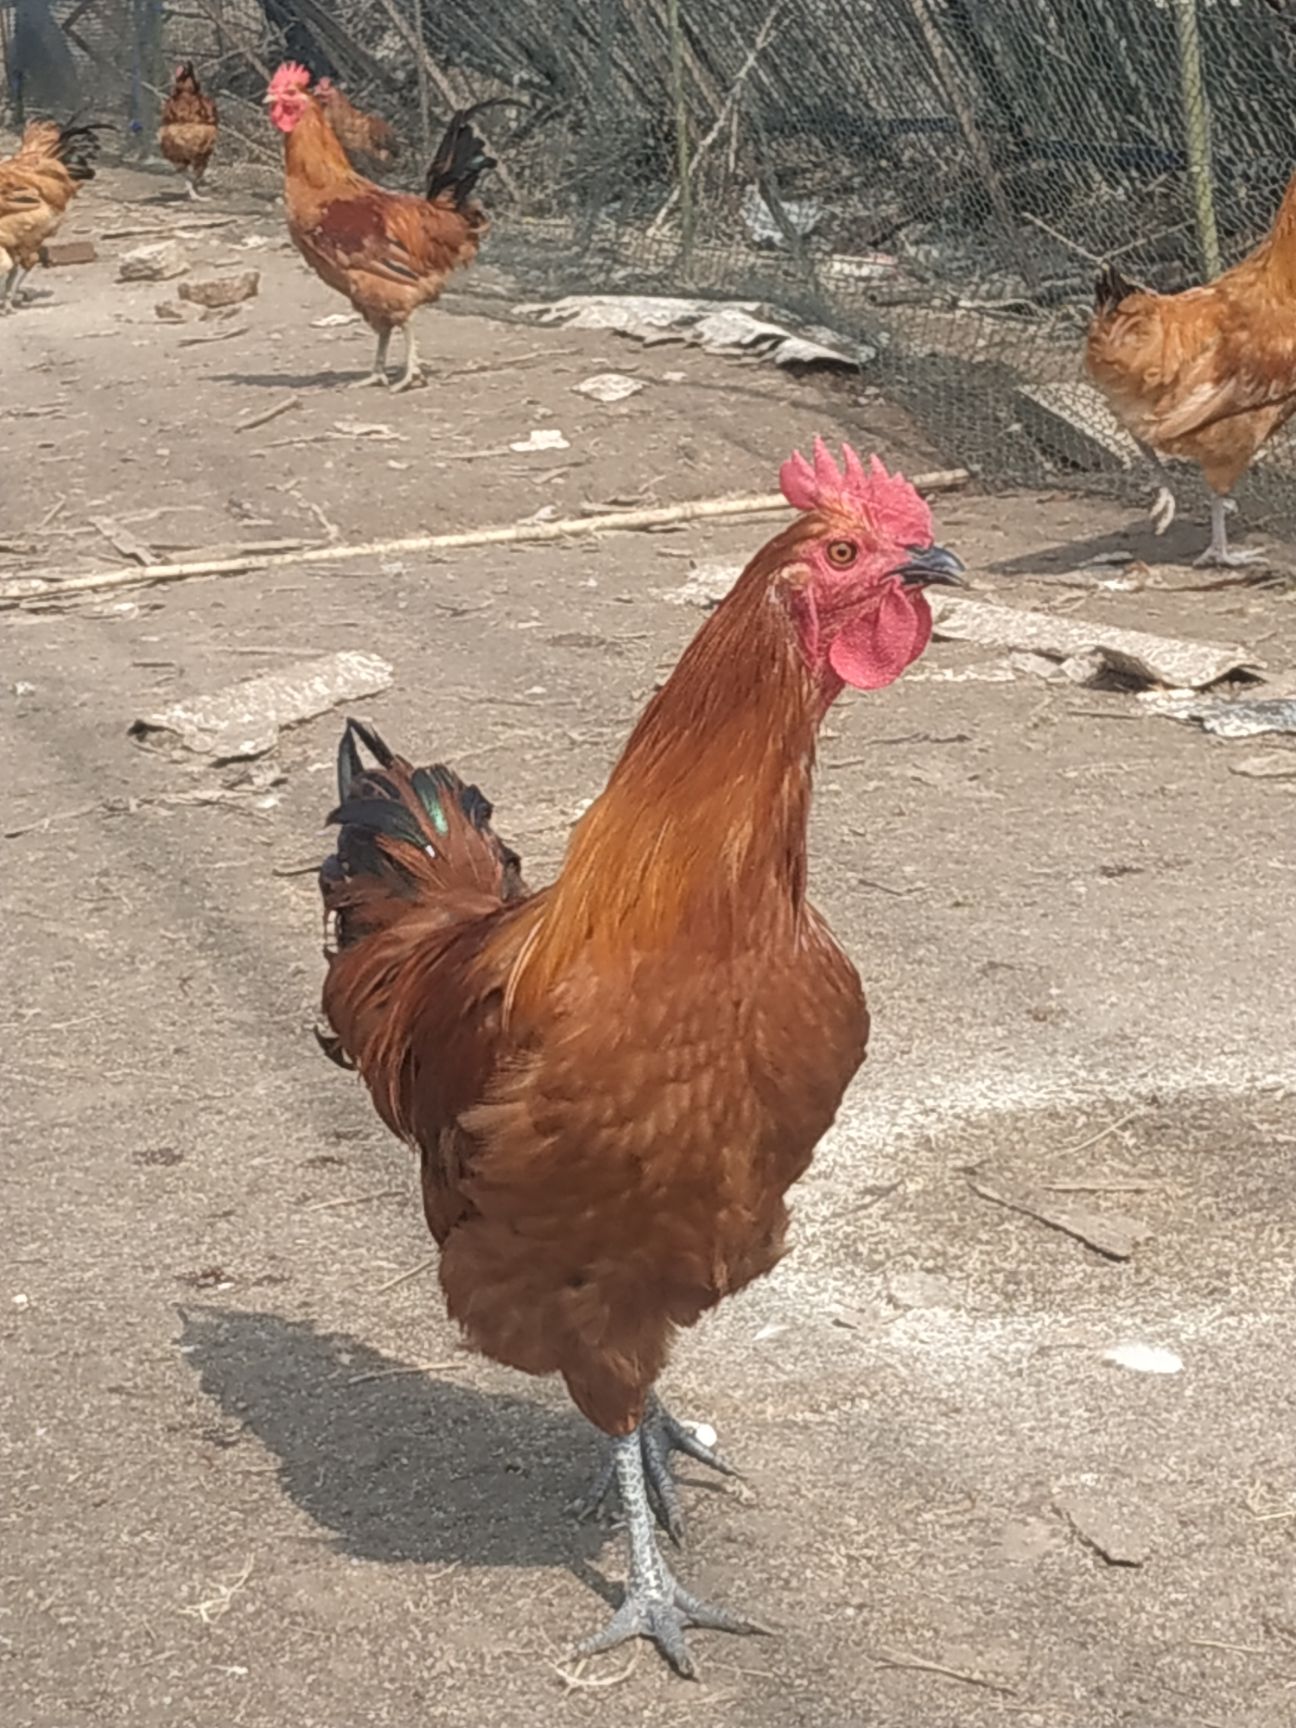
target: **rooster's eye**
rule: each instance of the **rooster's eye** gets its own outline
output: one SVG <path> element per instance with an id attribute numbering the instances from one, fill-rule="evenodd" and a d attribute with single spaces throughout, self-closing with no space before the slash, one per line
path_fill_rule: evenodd
<path id="1" fill-rule="evenodd" d="M 849 540 L 837 540 L 827 545 L 827 557 L 834 566 L 841 568 L 845 568 L 854 562 L 858 553 L 858 549 L 855 543 Z"/>

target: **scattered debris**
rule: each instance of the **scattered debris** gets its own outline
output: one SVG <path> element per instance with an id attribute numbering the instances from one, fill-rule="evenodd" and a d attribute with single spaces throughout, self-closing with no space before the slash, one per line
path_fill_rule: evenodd
<path id="1" fill-rule="evenodd" d="M 680 1425 L 693 1434 L 700 1444 L 709 1448 L 715 1448 L 718 1441 L 718 1432 L 710 1423 L 685 1420 L 681 1420 Z"/>
<path id="2" fill-rule="evenodd" d="M 240 336 L 245 333 L 248 325 L 240 323 L 231 325 L 211 335 L 195 335 L 180 339 L 178 346 L 183 347 L 206 345 Z M 204 313 L 202 317 L 206 318 L 208 314 Z"/>
<path id="3" fill-rule="evenodd" d="M 1243 758 L 1228 764 L 1233 773 L 1247 777 L 1262 779 L 1296 779 L 1296 752 L 1280 749 L 1274 749 Z"/>
<path id="4" fill-rule="evenodd" d="M 209 1625 L 221 1618 L 227 1613 L 237 1592 L 247 1584 L 252 1574 L 253 1560 L 249 1559 L 242 1572 L 228 1583 L 215 1582 L 212 1595 L 182 1608 L 181 1612 L 197 1619 L 204 1625 Z"/>
<path id="5" fill-rule="evenodd" d="M 391 685 L 395 673 L 389 663 L 375 656 L 356 651 L 340 652 L 238 683 L 217 692 L 193 698 L 133 720 L 128 733 L 147 742 L 156 734 L 166 734 L 194 752 L 220 762 L 259 756 L 273 749 L 281 729 L 325 713 L 339 704 L 380 693 Z"/>
<path id="6" fill-rule="evenodd" d="M 230 307 L 255 297 L 259 293 L 260 271 L 250 270 L 237 275 L 183 282 L 178 286 L 179 299 L 209 309 Z"/>
<path id="7" fill-rule="evenodd" d="M 360 322 L 360 316 L 356 313 L 338 313 L 325 315 L 311 321 L 311 328 L 332 328 L 352 325 Z"/>
<path id="8" fill-rule="evenodd" d="M 1239 647 L 1164 637 L 1067 618 L 933 594 L 934 632 L 938 639 L 964 641 L 1011 650 L 1036 653 L 1058 662 L 1071 662 L 1080 657 L 1100 656 L 1104 671 L 1124 679 L 1182 690 L 1199 690 L 1237 673 L 1258 676 L 1259 663 Z M 1296 703 L 1292 703 L 1292 719 L 1296 730 Z M 1086 677 L 1094 662 L 1085 660 Z"/>
<path id="9" fill-rule="evenodd" d="M 146 282 L 167 280 L 184 275 L 190 268 L 190 259 L 178 242 L 174 240 L 142 246 L 123 253 L 119 259 L 118 278 L 122 282 L 139 281 Z"/>
<path id="10" fill-rule="evenodd" d="M 376 1287 L 372 1293 L 376 1295 L 386 1294 L 437 1267 L 440 1262 L 440 1255 L 434 1255 L 421 1261 L 413 1267 L 399 1274 Z"/>
<path id="11" fill-rule="evenodd" d="M 525 439 L 510 443 L 509 448 L 512 452 L 523 453 L 567 449 L 571 446 L 559 429 L 549 429 L 533 429 Z"/>
<path id="12" fill-rule="evenodd" d="M 1017 1696 L 1017 1688 L 1003 1681 L 970 1670 L 903 1652 L 880 1651 L 873 1654 L 873 1660 L 882 1666 L 899 1669 L 907 1669 L 939 1676 L 1008 1696 Z"/>
<path id="13" fill-rule="evenodd" d="M 348 1387 L 411 1375 L 422 1375 L 438 1372 L 462 1372 L 470 1365 L 464 1360 L 442 1360 L 362 1373 L 348 1378 L 343 1384 Z"/>
<path id="14" fill-rule="evenodd" d="M 1140 699 L 1153 712 L 1176 720 L 1199 724 L 1205 731 L 1224 738 L 1247 738 L 1272 733 L 1296 736 L 1296 697 L 1231 699 L 1220 696 L 1202 698 L 1190 687 L 1141 694 Z"/>
<path id="15" fill-rule="evenodd" d="M 984 1199 L 1021 1213 L 1074 1238 L 1109 1258 L 1122 1261 L 1130 1258 L 1138 1245 L 1150 1235 L 1150 1227 L 1120 1214 L 1100 1214 L 1059 1201 L 1045 1190 L 1001 1181 L 991 1182 L 974 1175 L 969 1181 L 973 1191 Z"/>
<path id="16" fill-rule="evenodd" d="M 176 301 L 159 301 L 154 307 L 155 317 L 164 322 L 171 323 L 184 323 L 188 320 L 185 309 Z"/>
<path id="17" fill-rule="evenodd" d="M 158 555 L 128 529 L 106 517 L 99 516 L 90 518 L 92 526 L 102 534 L 120 555 L 144 566 L 151 566 L 160 563 Z"/>
<path id="18" fill-rule="evenodd" d="M 615 404 L 636 394 L 644 388 L 643 382 L 619 373 L 603 373 L 586 378 L 572 388 L 577 392 L 605 404 Z"/>
<path id="19" fill-rule="evenodd" d="M 1174 1352 L 1164 1348 L 1137 1343 L 1115 1345 L 1103 1352 L 1103 1361 L 1135 1372 L 1167 1375 L 1182 1372 L 1184 1365 L 1182 1359 Z"/>
<path id="20" fill-rule="evenodd" d="M 831 1324 L 841 1329 L 862 1334 L 865 1338 L 880 1336 L 895 1317 L 873 1308 L 868 1309 L 840 1304 L 833 1304 L 829 1311 Z"/>
<path id="21" fill-rule="evenodd" d="M 90 264 L 97 261 L 97 252 L 93 241 L 86 239 L 49 240 L 40 248 L 40 258 L 43 265 L 50 268 Z"/>
<path id="22" fill-rule="evenodd" d="M 739 209 L 740 218 L 750 237 L 757 245 L 786 249 L 788 245 L 787 229 L 798 239 L 808 238 L 823 219 L 826 207 L 818 200 L 782 200 L 780 210 L 784 222 L 777 219 L 757 185 L 751 184 L 744 188 Z"/>
<path id="23" fill-rule="evenodd" d="M 236 423 L 234 429 L 238 432 L 248 431 L 264 425 L 301 405 L 301 397 L 295 394 L 281 400 L 272 406 L 246 419 Z"/>
<path id="24" fill-rule="evenodd" d="M 333 430 L 340 435 L 353 438 L 366 438 L 378 442 L 408 442 L 407 435 L 397 432 L 390 425 L 349 420 L 340 420 L 333 423 Z"/>
<path id="25" fill-rule="evenodd" d="M 1137 1512 L 1114 1504 L 1108 1496 L 1093 1489 L 1072 1489 L 1057 1495 L 1053 1503 L 1080 1540 L 1110 1565 L 1138 1568 L 1144 1564 L 1152 1552 L 1152 1533 L 1149 1525 Z"/>
<path id="26" fill-rule="evenodd" d="M 681 342 L 699 346 L 714 354 L 772 360 L 776 364 L 824 365 L 854 369 L 874 359 L 876 351 L 835 332 L 817 330 L 812 334 L 797 335 L 784 325 L 759 316 L 760 302 L 731 302 L 656 296 L 569 296 L 554 302 L 517 306 L 518 314 L 579 329 L 610 330 L 646 343 Z"/>

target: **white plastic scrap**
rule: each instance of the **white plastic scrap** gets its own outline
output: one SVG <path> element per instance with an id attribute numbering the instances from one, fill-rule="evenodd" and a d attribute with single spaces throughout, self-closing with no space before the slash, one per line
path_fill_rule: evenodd
<path id="1" fill-rule="evenodd" d="M 1167 691 L 1143 693 L 1140 698 L 1153 712 L 1178 720 L 1200 724 L 1204 730 L 1224 738 L 1247 738 L 1267 734 L 1296 735 L 1296 698 L 1244 698 L 1233 700 L 1222 697 L 1204 697 L 1190 689 L 1172 689 Z"/>
<path id="2" fill-rule="evenodd" d="M 864 349 L 833 332 L 818 330 L 798 335 L 781 324 L 760 316 L 759 302 L 723 302 L 675 297 L 592 295 L 566 297 L 554 302 L 519 305 L 518 313 L 545 323 L 560 323 L 576 329 L 609 330 L 647 343 L 678 342 L 699 346 L 715 354 L 771 360 L 777 364 L 817 364 L 853 368 L 873 357 L 873 350 Z"/>
<path id="3" fill-rule="evenodd" d="M 210 694 L 197 696 L 134 720 L 129 733 L 146 741 L 158 741 L 158 735 L 215 760 L 235 760 L 261 756 L 274 747 L 281 729 L 327 712 L 340 704 L 379 693 L 391 685 L 394 675 L 392 665 L 375 655 L 347 650 L 243 681 Z"/>
<path id="4" fill-rule="evenodd" d="M 510 450 L 520 453 L 528 453 L 551 450 L 563 450 L 571 447 L 561 431 L 557 429 L 533 429 L 525 439 L 509 443 Z"/>
<path id="5" fill-rule="evenodd" d="M 589 377 L 573 387 L 576 392 L 606 404 L 616 404 L 636 394 L 644 388 L 643 382 L 619 373 L 603 373 Z"/>
<path id="6" fill-rule="evenodd" d="M 1147 683 L 1196 690 L 1240 671 L 1255 672 L 1258 662 L 1243 649 L 1231 645 L 1164 637 L 1084 621 L 940 595 L 932 597 L 936 637 L 1043 655 L 1061 661 L 1088 660 L 1074 669 L 1091 676 L 1096 654 L 1110 671 Z"/>
<path id="7" fill-rule="evenodd" d="M 1103 1353 L 1103 1360 L 1135 1372 L 1164 1375 L 1176 1374 L 1183 1370 L 1184 1363 L 1176 1353 L 1168 1349 L 1137 1343 L 1115 1345 Z"/>
<path id="8" fill-rule="evenodd" d="M 750 236 L 757 244 L 784 247 L 788 244 L 783 227 L 776 218 L 758 187 L 753 184 L 745 187 L 740 206 L 740 217 Z M 803 239 L 811 235 L 824 216 L 824 205 L 817 200 L 781 201 L 781 212 L 787 225 L 798 238 Z"/>

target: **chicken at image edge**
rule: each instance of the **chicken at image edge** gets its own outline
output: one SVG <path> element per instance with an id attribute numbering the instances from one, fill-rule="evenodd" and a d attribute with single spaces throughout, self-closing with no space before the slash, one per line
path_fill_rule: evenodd
<path id="1" fill-rule="evenodd" d="M 933 625 L 924 585 L 957 580 L 958 559 L 934 544 L 930 511 L 908 482 L 846 450 L 842 469 L 818 442 L 813 466 L 797 454 L 782 469 L 783 493 L 801 515 L 754 557 L 644 711 L 600 796 L 576 826 L 557 880 L 534 893 L 523 883 L 518 856 L 494 834 L 488 800 L 445 766 L 414 769 L 371 729 L 351 720 L 339 748 L 338 844 L 319 877 L 330 937 L 321 1040 L 336 1061 L 358 1070 L 384 1123 L 419 1152 L 426 1223 L 441 1248 L 440 1279 L 449 1314 L 479 1353 L 529 1374 L 560 1373 L 577 1408 L 611 1440 L 611 1461 L 591 1504 L 616 1485 L 628 1527 L 629 1573 L 621 1608 L 581 1655 L 645 1635 L 683 1675 L 695 1673 L 686 1629 L 757 1632 L 756 1623 L 702 1601 L 675 1578 L 657 1543 L 652 1514 L 677 1538 L 683 1521 L 669 1457 L 675 1449 L 724 1470 L 726 1462 L 668 1413 L 654 1389 L 676 1331 L 774 1267 L 784 1252 L 787 1188 L 804 1173 L 865 1053 L 870 1021 L 857 971 L 806 898 L 806 838 L 817 730 L 842 689 L 881 690 L 925 650 Z"/>
<path id="2" fill-rule="evenodd" d="M 0 293 L 0 314 L 9 314 L 22 299 L 24 282 L 40 259 L 42 246 L 57 233 L 81 184 L 94 179 L 99 133 L 109 126 L 38 119 L 27 122 L 16 155 L 0 162 L 0 270 L 5 277 Z"/>
<path id="3" fill-rule="evenodd" d="M 1173 294 L 1145 292 L 1128 283 L 1112 265 L 1099 273 L 1086 349 L 1087 370 L 1119 419 L 1153 461 L 1165 454 L 1197 463 L 1210 489 L 1211 540 L 1197 563 L 1236 566 L 1264 558 L 1257 549 L 1229 549 L 1226 525 L 1229 494 L 1263 444 L 1296 413 L 1296 178 L 1292 176 L 1269 234 L 1247 257 L 1210 283 Z M 1176 511 L 1172 491 L 1162 485 L 1152 514 L 1157 533 L 1165 532 Z"/>

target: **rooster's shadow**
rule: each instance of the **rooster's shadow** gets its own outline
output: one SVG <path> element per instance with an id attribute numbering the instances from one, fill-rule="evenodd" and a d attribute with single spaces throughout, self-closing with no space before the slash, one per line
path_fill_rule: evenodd
<path id="1" fill-rule="evenodd" d="M 377 1561 L 582 1568 L 605 1539 L 595 1526 L 574 1521 L 567 1507 L 592 1481 L 598 1465 L 597 1437 L 573 1411 L 518 1397 L 487 1394 L 455 1380 L 416 1372 L 349 1335 L 319 1331 L 311 1322 L 265 1312 L 185 1307 L 180 1348 L 200 1379 L 201 1391 L 277 1459 L 280 1488 L 349 1555 Z"/>

